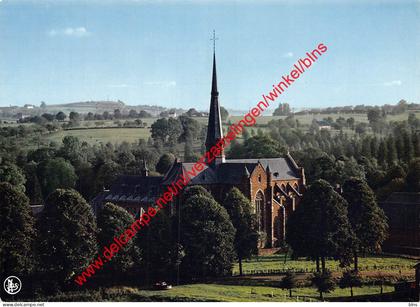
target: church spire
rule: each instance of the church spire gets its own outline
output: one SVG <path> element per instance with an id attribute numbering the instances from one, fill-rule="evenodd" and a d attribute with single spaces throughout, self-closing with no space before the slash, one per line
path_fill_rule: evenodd
<path id="1" fill-rule="evenodd" d="M 212 82 L 211 95 L 209 115 L 208 122 L 206 143 L 206 147 L 207 151 L 210 151 L 211 147 L 217 144 L 218 141 L 223 138 L 222 122 L 220 112 L 219 100 L 218 99 L 219 93 L 217 87 L 216 57 L 215 54 L 215 40 L 217 39 L 215 36 L 215 32 L 213 32 L 213 36 L 212 40 L 214 41 L 213 50 L 213 63 Z M 219 156 L 215 159 L 215 163 L 217 164 L 224 161 L 224 151 L 222 150 Z"/>

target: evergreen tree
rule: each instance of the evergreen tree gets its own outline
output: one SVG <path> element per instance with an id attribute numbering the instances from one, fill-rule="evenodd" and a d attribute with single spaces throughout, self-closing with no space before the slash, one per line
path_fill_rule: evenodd
<path id="1" fill-rule="evenodd" d="M 147 228 L 142 230 L 137 236 L 137 243 L 141 251 L 141 271 L 148 283 L 152 283 L 164 280 L 169 280 L 174 279 L 174 274 L 178 259 L 178 253 L 176 241 L 176 232 L 172 232 L 172 222 L 170 217 L 167 212 L 161 210 L 156 215 L 153 221 Z M 182 254 L 182 246 L 180 251 Z"/>
<path id="2" fill-rule="evenodd" d="M 388 165 L 392 165 L 397 159 L 397 152 L 395 142 L 395 140 L 393 136 L 389 136 L 387 139 L 387 161 Z"/>
<path id="3" fill-rule="evenodd" d="M 181 266 L 182 276 L 188 278 L 201 278 L 225 276 L 231 273 L 233 261 L 235 256 L 234 247 L 235 230 L 229 218 L 227 211 L 212 198 L 201 195 L 196 195 L 186 199 L 182 205 L 181 224 L 180 234 L 181 238 L 181 244 L 184 248 L 185 252 L 185 256 L 182 261 Z"/>
<path id="4" fill-rule="evenodd" d="M 317 268 L 319 264 L 318 260 L 321 260 L 322 271 L 325 272 L 325 258 L 330 257 L 338 259 L 343 266 L 349 264 L 351 260 L 351 248 L 354 238 L 353 232 L 347 216 L 347 202 L 337 193 L 333 189 L 330 184 L 324 180 L 317 180 L 311 185 L 307 189 L 300 204 L 294 212 L 290 215 L 286 225 L 286 241 L 292 248 L 296 256 L 306 256 L 317 261 Z"/>
<path id="5" fill-rule="evenodd" d="M 324 155 L 315 159 L 314 164 L 314 169 L 313 173 L 311 177 L 316 180 L 321 179 L 328 181 L 331 184 L 336 184 L 338 180 L 338 175 L 335 166 L 335 161 L 331 158 L 328 156 L 324 154 Z"/>
<path id="6" fill-rule="evenodd" d="M 335 288 L 335 284 L 332 278 L 331 272 L 328 270 L 324 271 L 326 272 L 318 273 L 320 272 L 314 273 L 314 274 L 311 280 L 312 280 L 312 285 L 316 287 L 318 292 L 320 293 L 320 299 L 322 300 L 324 299 L 323 295 L 324 293 L 328 293 L 334 290 Z"/>
<path id="7" fill-rule="evenodd" d="M 355 234 L 355 239 L 353 247 L 354 259 L 354 269 L 358 271 L 358 256 L 360 252 L 371 252 L 379 250 L 382 243 L 386 239 L 388 226 L 386 221 L 386 217 L 382 209 L 377 204 L 375 197 L 375 195 L 364 180 L 355 178 L 351 178 L 344 183 L 343 188 L 343 197 L 348 201 L 348 214 L 349 220 Z"/>
<path id="8" fill-rule="evenodd" d="M 25 176 L 27 179 L 25 186 L 26 194 L 29 198 L 30 202 L 30 204 L 36 204 L 38 205 L 43 203 L 43 198 L 41 185 L 37 174 L 37 165 L 36 163 L 32 161 L 27 164 L 25 168 Z"/>
<path id="9" fill-rule="evenodd" d="M 351 297 L 353 297 L 353 287 L 360 287 L 362 283 L 361 280 L 360 276 L 358 275 L 357 271 L 350 271 L 348 270 L 344 272 L 339 282 L 339 287 L 343 289 L 346 288 L 350 288 Z"/>
<path id="10" fill-rule="evenodd" d="M 252 214 L 252 207 L 250 201 L 236 188 L 231 188 L 223 203 L 236 230 L 235 240 L 234 244 L 236 253 L 238 258 L 240 274 L 242 277 L 242 259 L 249 258 L 257 252 L 258 234 L 256 227 L 256 218 L 254 214 Z"/>
<path id="11" fill-rule="evenodd" d="M 108 246 L 114 242 L 114 238 L 118 238 L 127 242 L 124 246 L 112 259 L 109 263 L 105 274 L 109 274 L 118 279 L 122 277 L 131 271 L 139 257 L 138 249 L 135 244 L 135 240 L 123 234 L 131 226 L 134 221 L 133 216 L 124 209 L 111 203 L 106 203 L 99 212 L 97 217 L 98 235 L 98 241 L 100 246 Z"/>
<path id="12" fill-rule="evenodd" d="M 406 163 L 409 163 L 412 159 L 414 156 L 414 150 L 411 134 L 409 133 L 405 130 L 404 132 L 403 130 L 402 136 L 404 147 L 403 151 L 402 158 Z"/>
<path id="13" fill-rule="evenodd" d="M 378 157 L 379 145 L 377 137 L 376 136 L 371 139 L 371 156 L 376 158 Z"/>
<path id="14" fill-rule="evenodd" d="M 382 164 L 380 165 L 385 165 L 388 160 L 388 149 L 387 145 L 384 140 L 381 140 L 380 145 L 379 143 L 378 156 L 378 163 Z"/>
<path id="15" fill-rule="evenodd" d="M 34 222 L 28 199 L 20 189 L 6 182 L 0 183 L 0 222 L 1 226 L 0 231 L 1 235 L 0 244 L 0 276 L 2 281 L 11 275 L 23 277 L 28 275 L 32 271 L 33 263 L 33 258 L 32 245 L 34 237 Z"/>
<path id="16" fill-rule="evenodd" d="M 39 269 L 49 277 L 47 288 L 52 290 L 56 290 L 70 284 L 73 277 L 78 274 L 90 264 L 98 249 L 96 238 L 97 228 L 94 216 L 91 208 L 83 198 L 75 191 L 71 189 L 57 189 L 47 197 L 45 206 L 37 222 L 38 235 L 37 242 L 37 249 L 39 253 L 40 263 Z"/>
<path id="17" fill-rule="evenodd" d="M 414 152 L 414 156 L 417 157 L 419 157 L 420 155 L 420 133 L 414 133 L 412 136 L 412 140 Z"/>
<path id="18" fill-rule="evenodd" d="M 195 162 L 197 161 L 199 157 L 194 153 L 192 141 L 191 139 L 187 139 L 185 142 L 184 151 L 184 161 L 187 162 Z"/>
<path id="19" fill-rule="evenodd" d="M 369 156 L 370 158 L 372 153 L 371 142 L 371 138 L 369 137 L 364 137 L 362 141 L 362 155 L 369 158 Z"/>
<path id="20" fill-rule="evenodd" d="M 419 158 L 412 160 L 411 164 L 410 162 L 409 170 L 406 177 L 405 184 L 405 189 L 409 192 L 419 192 L 420 190 L 420 158 Z"/>

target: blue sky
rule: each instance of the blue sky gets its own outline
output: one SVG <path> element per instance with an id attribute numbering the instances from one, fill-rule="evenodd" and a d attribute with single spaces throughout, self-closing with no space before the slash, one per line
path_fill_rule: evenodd
<path id="1" fill-rule="evenodd" d="M 113 1 L 50 0 L 26 1 L 0 0 L 0 106 L 45 102 L 51 104 L 90 100 L 119 99 L 129 104 L 151 104 L 173 107 L 208 109 L 211 75 L 212 45 L 210 38 L 214 28 L 219 39 L 216 45 L 218 77 L 221 104 L 228 108 L 245 110 L 251 107 L 287 73 L 298 59 L 321 43 L 328 45 L 328 51 L 283 94 L 279 102 L 289 102 L 294 108 L 365 104 L 394 104 L 401 99 L 420 103 L 420 1 L 363 1 L 359 0 L 329 1 L 184 1 L 180 0 L 156 1 L 131 0 Z"/>

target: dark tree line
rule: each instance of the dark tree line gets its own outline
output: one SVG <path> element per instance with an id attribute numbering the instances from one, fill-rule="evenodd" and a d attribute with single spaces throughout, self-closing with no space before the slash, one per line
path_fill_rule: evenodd
<path id="1" fill-rule="evenodd" d="M 236 189 L 232 189 L 227 195 L 222 205 L 215 201 L 211 194 L 201 187 L 192 187 L 185 191 L 180 214 L 170 215 L 170 210 L 160 211 L 149 228 L 143 230 L 86 283 L 86 287 L 115 285 L 119 283 L 145 285 L 164 280 L 172 282 L 187 281 L 230 275 L 235 259 L 241 260 L 249 257 L 255 252 L 256 242 L 255 218 L 251 213 L 249 201 Z M 101 249 L 109 244 L 133 223 L 134 219 L 126 210 L 110 203 L 105 204 L 95 217 L 90 206 L 78 192 L 72 189 L 55 189 L 46 199 L 43 211 L 35 219 L 32 215 L 28 199 L 22 190 L 3 181 L 0 185 L 1 232 L 0 249 L 2 265 L 0 275 L 5 278 L 10 275 L 18 275 L 31 286 L 18 295 L 31 297 L 36 293 L 40 295 L 51 295 L 60 291 L 79 289 L 74 280 L 93 260 Z"/>

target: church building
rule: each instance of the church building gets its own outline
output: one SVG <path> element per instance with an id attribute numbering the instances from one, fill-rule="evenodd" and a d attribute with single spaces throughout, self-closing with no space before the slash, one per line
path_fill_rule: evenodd
<path id="1" fill-rule="evenodd" d="M 237 187 L 251 202 L 258 221 L 258 229 L 264 239 L 258 247 L 276 247 L 281 245 L 285 238 L 287 216 L 298 206 L 305 188 L 305 178 L 304 169 L 298 166 L 289 153 L 285 157 L 252 159 L 226 159 L 223 149 L 219 156 L 205 166 L 203 170 L 188 182 L 188 186 L 199 185 L 209 190 L 217 201 L 221 202 L 232 187 Z M 125 175 L 118 177 L 109 190 L 105 190 L 93 199 L 92 204 L 96 210 L 107 201 L 125 208 L 134 214 L 139 214 L 158 199 L 166 188 L 172 185 L 179 176 L 191 170 L 195 163 L 186 163 L 176 159 L 164 176 L 149 176 L 149 172 L 145 164 L 141 175 Z M 208 150 L 223 138 L 222 122 L 220 113 L 219 94 L 217 84 L 216 59 L 214 53 L 210 106 L 207 129 L 206 148 Z M 176 208 L 182 205 L 182 193 L 170 206 L 171 214 L 176 214 Z"/>

